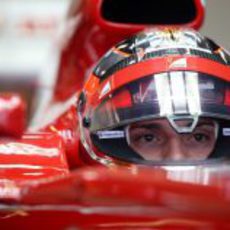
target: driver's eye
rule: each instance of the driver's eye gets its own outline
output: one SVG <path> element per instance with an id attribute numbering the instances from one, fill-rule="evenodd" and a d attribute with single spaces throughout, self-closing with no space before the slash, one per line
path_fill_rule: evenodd
<path id="1" fill-rule="evenodd" d="M 154 131 L 144 130 L 138 129 L 140 130 L 135 130 L 135 132 L 131 132 L 131 134 L 130 136 L 131 142 L 136 143 L 142 144 L 153 143 L 160 143 L 162 140 L 162 135 L 161 135 L 158 133 Z"/>
<path id="2" fill-rule="evenodd" d="M 153 135 L 151 134 L 147 134 L 142 137 L 146 142 L 154 141 L 153 140 L 157 138 Z"/>
<path id="3" fill-rule="evenodd" d="M 165 139 L 165 137 L 159 134 L 156 134 L 151 132 L 147 132 L 145 133 L 141 133 L 135 137 L 133 138 L 131 138 L 134 142 L 139 144 L 146 145 L 144 144 L 158 145 L 164 143 Z"/>
<path id="4" fill-rule="evenodd" d="M 202 143 L 204 144 L 209 142 L 211 137 L 209 136 L 211 135 L 207 134 L 201 132 L 197 132 L 187 136 L 186 134 L 185 139 L 185 141 L 189 144 L 198 144 L 198 143 L 202 144 Z"/>
<path id="5" fill-rule="evenodd" d="M 209 139 L 208 135 L 201 133 L 197 133 L 193 135 L 194 140 L 198 142 L 204 142 L 208 140 L 209 140 Z"/>

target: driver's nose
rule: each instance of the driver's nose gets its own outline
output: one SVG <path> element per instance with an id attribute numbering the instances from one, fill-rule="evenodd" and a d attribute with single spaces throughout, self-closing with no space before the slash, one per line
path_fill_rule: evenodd
<path id="1" fill-rule="evenodd" d="M 183 146 L 179 137 L 175 137 L 168 140 L 166 151 L 164 155 L 165 156 L 165 160 L 169 160 L 176 161 L 186 160 L 187 158 L 186 150 Z"/>

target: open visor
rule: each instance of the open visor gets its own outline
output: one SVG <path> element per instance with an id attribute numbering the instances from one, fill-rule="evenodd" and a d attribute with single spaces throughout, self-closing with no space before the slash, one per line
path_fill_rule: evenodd
<path id="1" fill-rule="evenodd" d="M 229 83 L 213 76 L 195 72 L 185 71 L 175 71 L 173 72 L 156 74 L 142 78 L 136 81 L 130 83 L 120 88 L 103 100 L 101 104 L 87 113 L 91 121 L 90 128 L 91 133 L 95 133 L 96 131 L 112 129 L 126 125 L 134 122 L 156 118 L 167 118 L 175 129 L 180 133 L 187 132 L 191 132 L 197 124 L 198 118 L 200 116 L 222 119 L 230 119 L 230 92 Z M 180 127 L 176 125 L 176 121 L 184 118 L 192 120 L 190 127 Z"/>

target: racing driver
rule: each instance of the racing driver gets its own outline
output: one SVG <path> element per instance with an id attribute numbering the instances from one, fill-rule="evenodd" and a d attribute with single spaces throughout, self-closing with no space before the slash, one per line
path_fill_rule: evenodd
<path id="1" fill-rule="evenodd" d="M 142 32 L 120 43 L 114 47 L 101 59 L 88 80 L 80 95 L 78 102 L 78 114 L 80 122 L 81 150 L 80 156 L 84 162 L 97 162 L 107 165 L 113 163 L 156 164 L 177 163 L 198 163 L 208 160 L 224 160 L 229 157 L 230 141 L 230 89 L 229 85 L 230 75 L 230 60 L 228 52 L 211 40 L 190 29 L 165 29 L 161 28 Z"/>

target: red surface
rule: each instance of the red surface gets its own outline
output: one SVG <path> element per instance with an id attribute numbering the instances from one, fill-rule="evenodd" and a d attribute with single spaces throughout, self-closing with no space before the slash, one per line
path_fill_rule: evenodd
<path id="1" fill-rule="evenodd" d="M 76 112 L 76 105 L 73 105 L 65 113 L 56 120 L 47 126 L 44 130 L 45 132 L 54 133 L 62 139 L 63 143 L 63 148 L 64 146 L 66 156 L 70 169 L 73 169 L 77 167 L 81 164 L 79 159 L 78 158 L 79 141 L 79 137 L 78 122 Z"/>
<path id="2" fill-rule="evenodd" d="M 86 168 L 79 170 L 64 178 L 58 178 L 29 186 L 24 186 L 19 200 L 22 205 L 0 205 L 0 227 L 4 229 L 5 225 L 11 229 L 38 229 L 42 228 L 47 229 L 52 226 L 55 229 L 64 229 L 71 226 L 79 227 L 83 229 L 150 229 L 154 227 L 157 229 L 229 229 L 230 208 L 229 187 L 225 184 L 229 184 L 230 178 L 219 178 L 219 182 L 224 182 L 225 186 L 217 186 L 215 178 L 215 173 L 209 175 L 209 185 L 204 185 L 196 179 L 194 182 L 183 181 L 178 181 L 172 177 L 170 170 L 156 169 L 143 169 L 133 168 L 128 169 L 116 167 L 118 168 Z M 190 170 L 190 174 L 203 177 L 207 172 L 208 168 L 205 170 Z M 187 172 L 182 170 L 177 176 Z"/>
<path id="3" fill-rule="evenodd" d="M 23 125 L 23 101 L 9 112 L 2 110 L 0 115 L 9 118 L 6 123 L 0 120 L 0 129 L 2 136 L 0 143 L 0 229 L 78 229 L 126 229 L 230 229 L 229 221 L 230 217 L 230 199 L 229 195 L 230 183 L 229 172 L 218 175 L 207 169 L 189 172 L 189 178 L 193 177 L 194 181 L 185 180 L 183 171 L 174 178 L 169 170 L 163 169 L 143 169 L 130 165 L 107 168 L 89 168 L 75 169 L 79 166 L 84 164 L 79 156 L 79 132 L 75 105 L 71 106 L 64 114 L 41 130 L 35 133 L 26 133 L 20 136 Z M 147 27 L 146 25 L 122 25 L 104 21 L 100 16 L 99 12 L 101 0 L 83 0 L 81 7 L 77 10 L 72 7 L 72 16 L 79 16 L 80 20 L 72 38 L 62 53 L 61 62 L 54 94 L 53 102 L 63 103 L 82 88 L 90 70 L 104 53 L 115 43 Z M 204 11 L 200 0 L 195 0 L 197 4 L 197 19 L 187 26 L 197 28 L 201 25 L 204 15 Z M 3 132 L 11 130 L 10 137 Z M 91 88 L 93 82 L 89 82 L 87 89 Z M 199 181 L 205 177 L 205 181 Z M 14 118 L 10 115 L 12 111 Z M 17 133 L 17 137 L 12 136 Z"/>
<path id="4" fill-rule="evenodd" d="M 54 133 L 34 133 L 32 134 L 26 134 L 20 138 L 1 138 L 0 143 L 0 199 L 3 203 L 17 201 L 21 195 L 23 187 L 28 184 L 33 185 L 39 183 L 44 180 L 49 180 L 50 178 L 61 177 L 68 175 L 69 171 L 62 139 Z"/>
<path id="5" fill-rule="evenodd" d="M 142 30 L 151 28 L 155 25 L 114 23 L 104 20 L 101 15 L 100 11 L 102 0 L 82 0 L 79 8 L 73 8 L 69 16 L 69 17 L 78 18 L 78 25 L 74 32 L 70 41 L 63 51 L 57 80 L 55 90 L 54 100 L 63 101 L 78 90 L 82 88 L 84 82 L 95 64 L 106 51 L 118 42 Z M 194 0 L 195 2 L 197 11 L 196 18 L 190 23 L 179 26 L 191 27 L 195 29 L 199 29 L 203 22 L 204 18 L 204 10 L 201 0 Z M 168 25 L 174 27 L 176 25 Z"/>
<path id="6" fill-rule="evenodd" d="M 3 136 L 7 136 L 20 137 L 23 133 L 25 129 L 26 125 L 26 108 L 27 110 L 25 103 L 23 99 L 20 95 L 12 93 L 1 93 L 0 96 L 0 135 Z"/>

